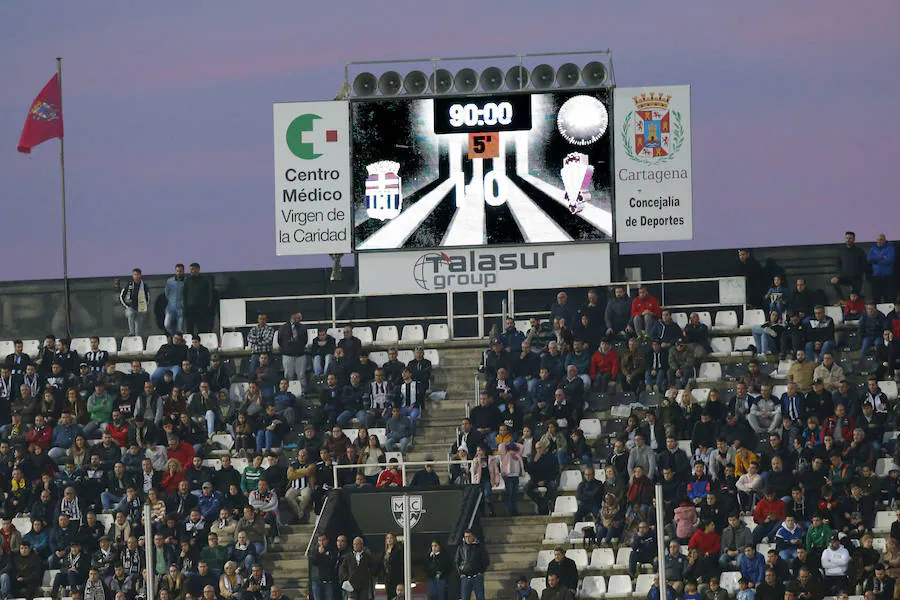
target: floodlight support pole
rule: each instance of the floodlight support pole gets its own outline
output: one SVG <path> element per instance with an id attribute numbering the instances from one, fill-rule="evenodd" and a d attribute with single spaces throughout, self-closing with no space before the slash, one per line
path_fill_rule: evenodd
<path id="1" fill-rule="evenodd" d="M 659 600 L 666 600 L 665 557 L 664 513 L 664 507 L 662 486 L 659 483 L 655 485 L 655 505 L 656 527 L 658 562 L 658 568 L 660 591 Z"/>

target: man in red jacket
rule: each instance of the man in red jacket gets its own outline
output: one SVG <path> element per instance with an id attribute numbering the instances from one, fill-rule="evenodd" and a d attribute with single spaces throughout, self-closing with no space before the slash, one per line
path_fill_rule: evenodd
<path id="1" fill-rule="evenodd" d="M 621 383 L 623 378 L 621 374 L 619 357 L 614 349 L 612 349 L 608 340 L 604 339 L 600 342 L 599 349 L 593 354 L 590 365 L 590 376 L 594 386 L 600 389 L 601 392 L 606 392 L 611 384 Z"/>
<path id="2" fill-rule="evenodd" d="M 770 488 L 765 490 L 765 497 L 758 502 L 753 512 L 753 518 L 757 525 L 753 532 L 754 545 L 762 542 L 764 538 L 773 538 L 779 527 L 786 515 L 786 505 L 780 498 L 776 498 L 775 490 Z"/>
<path id="3" fill-rule="evenodd" d="M 184 470 L 193 464 L 192 463 L 195 452 L 193 447 L 188 443 L 180 441 L 176 434 L 170 434 L 167 439 L 167 455 L 169 459 L 173 458 L 179 462 Z"/>
<path id="4" fill-rule="evenodd" d="M 633 328 L 637 336 L 645 338 L 649 337 L 649 333 L 652 329 L 657 321 L 661 316 L 661 310 L 658 300 L 650 294 L 647 288 L 642 286 L 639 290 L 639 294 L 632 302 L 632 307 L 631 312 Z"/>
<path id="5" fill-rule="evenodd" d="M 846 416 L 846 410 L 845 406 L 841 404 L 837 404 L 834 409 L 834 414 L 825 419 L 821 429 L 821 441 L 824 443 L 825 436 L 832 436 L 835 444 L 842 446 L 848 444 L 852 441 L 854 426 L 854 420 L 850 417 Z"/>

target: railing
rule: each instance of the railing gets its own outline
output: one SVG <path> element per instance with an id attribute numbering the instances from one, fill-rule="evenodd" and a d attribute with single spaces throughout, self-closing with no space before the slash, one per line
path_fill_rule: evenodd
<path id="1" fill-rule="evenodd" d="M 320 325 L 336 328 L 341 324 L 351 323 L 357 326 L 374 325 L 420 321 L 448 324 L 451 339 L 468 339 L 457 335 L 454 329 L 454 321 L 462 319 L 477 319 L 476 338 L 485 338 L 490 329 L 486 324 L 487 319 L 501 319 L 507 316 L 516 318 L 545 317 L 551 313 L 544 308 L 536 309 L 537 303 L 544 307 L 551 303 L 541 292 L 554 293 L 551 289 L 509 289 L 471 292 L 438 292 L 446 296 L 445 310 L 440 314 L 413 314 L 402 316 L 380 317 L 347 317 L 342 315 L 338 305 L 344 300 L 375 298 L 387 298 L 408 299 L 410 295 L 374 295 L 346 294 L 241 298 L 220 300 L 220 332 L 252 327 L 255 323 L 247 321 L 247 304 L 254 302 L 285 301 L 306 301 L 327 300 L 327 316 L 323 319 L 304 321 L 308 325 Z M 745 281 L 743 277 L 709 277 L 688 279 L 631 281 L 594 284 L 574 289 L 605 288 L 625 287 L 630 292 L 642 286 L 649 286 L 654 291 L 658 289 L 658 296 L 662 305 L 672 309 L 693 308 L 706 308 L 743 306 L 745 302 Z M 667 289 L 671 292 L 683 286 L 692 286 L 717 283 L 717 302 L 706 302 L 700 299 L 686 303 L 666 304 Z M 474 313 L 456 311 L 456 295 L 476 293 L 476 309 Z M 505 293 L 505 297 L 500 303 L 498 312 L 488 312 L 485 308 L 485 293 Z M 535 293 L 541 293 L 539 303 L 534 301 Z M 272 321 L 272 325 L 280 326 L 281 322 Z"/>
<path id="2" fill-rule="evenodd" d="M 430 464 L 432 466 L 445 465 L 449 468 L 453 464 L 467 465 L 471 463 L 470 459 L 465 461 L 459 460 L 432 460 L 430 461 L 423 461 L 388 463 L 378 463 L 352 464 L 340 465 L 336 463 L 332 464 L 335 486 L 337 487 L 339 469 L 357 469 L 369 467 L 376 467 L 389 468 L 393 466 L 398 466 L 401 470 L 403 486 L 406 487 L 408 484 L 406 467 L 425 466 Z"/>

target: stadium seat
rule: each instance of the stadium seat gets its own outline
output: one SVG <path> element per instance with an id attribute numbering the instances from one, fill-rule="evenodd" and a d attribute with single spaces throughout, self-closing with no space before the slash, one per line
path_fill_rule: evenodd
<path id="1" fill-rule="evenodd" d="M 399 350 L 398 353 L 398 359 L 402 364 L 407 364 L 414 359 L 414 350 Z"/>
<path id="2" fill-rule="evenodd" d="M 647 595 L 654 582 L 654 575 L 645 573 L 643 574 L 639 574 L 636 579 L 635 586 L 634 595 L 639 598 L 645 598 Z"/>
<path id="3" fill-rule="evenodd" d="M 546 582 L 545 578 L 541 577 L 539 578 L 532 578 L 530 582 L 530 586 L 538 595 L 539 598 L 546 587 Z"/>
<path id="4" fill-rule="evenodd" d="M 876 305 L 877 309 L 882 315 L 887 316 L 893 309 L 893 303 L 880 303 Z"/>
<path id="5" fill-rule="evenodd" d="M 388 355 L 386 351 L 372 351 L 369 356 L 371 361 L 380 367 L 381 366 L 388 361 Z"/>
<path id="6" fill-rule="evenodd" d="M 450 340 L 450 332 L 447 324 L 437 323 L 428 326 L 426 338 L 426 342 L 441 342 Z"/>
<path id="7" fill-rule="evenodd" d="M 377 437 L 382 447 L 386 444 L 386 428 L 371 428 L 368 433 Z"/>
<path id="8" fill-rule="evenodd" d="M 894 463 L 893 458 L 889 457 L 879 458 L 876 463 L 876 474 L 880 477 L 886 476 L 889 473 L 891 469 L 898 468 Z"/>
<path id="9" fill-rule="evenodd" d="M 158 368 L 157 361 L 143 361 L 141 362 L 143 370 L 152 375 L 152 373 Z"/>
<path id="10" fill-rule="evenodd" d="M 794 361 L 792 360 L 780 360 L 777 368 L 775 372 L 772 376 L 776 378 L 786 378 L 788 372 Z"/>
<path id="11" fill-rule="evenodd" d="M 326 329 L 326 333 L 334 338 L 336 342 L 340 341 L 343 337 L 343 327 L 333 327 Z"/>
<path id="12" fill-rule="evenodd" d="M 738 571 L 726 571 L 721 574 L 720 579 L 720 586 L 734 596 L 739 589 L 738 581 L 741 577 L 741 573 Z"/>
<path id="13" fill-rule="evenodd" d="M 836 325 L 842 324 L 844 321 L 844 316 L 841 307 L 835 306 L 825 306 L 825 312 L 827 316 L 831 317 Z"/>
<path id="14" fill-rule="evenodd" d="M 159 349 L 163 345 L 167 343 L 167 336 L 163 335 L 151 335 L 147 337 L 146 350 L 147 354 L 155 354 Z"/>
<path id="15" fill-rule="evenodd" d="M 302 385 L 301 381 L 297 380 L 290 380 L 288 383 L 288 391 L 295 395 L 298 399 L 302 394 Z"/>
<path id="16" fill-rule="evenodd" d="M 440 362 L 439 357 L 439 353 L 437 349 L 424 349 L 424 357 L 431 361 L 433 367 L 439 366 Z"/>
<path id="17" fill-rule="evenodd" d="M 385 452 L 385 460 L 389 463 L 392 459 L 396 459 L 398 463 L 404 463 L 404 458 L 402 452 L 396 451 L 391 451 L 389 452 Z"/>
<path id="18" fill-rule="evenodd" d="M 115 337 L 108 336 L 106 337 L 100 337 L 98 341 L 99 341 L 99 349 L 107 351 L 110 355 L 114 355 L 118 353 L 118 343 Z"/>
<path id="19" fill-rule="evenodd" d="M 566 470 L 561 473 L 560 480 L 559 489 L 563 491 L 576 491 L 583 478 L 581 471 L 572 469 Z"/>
<path id="20" fill-rule="evenodd" d="M 90 351 L 90 338 L 74 338 L 71 340 L 70 349 L 78 352 L 78 354 L 83 356 L 86 352 Z"/>
<path id="21" fill-rule="evenodd" d="M 537 560 L 535 566 L 535 571 L 542 573 L 546 572 L 549 564 L 554 558 L 554 550 L 539 550 Z"/>
<path id="22" fill-rule="evenodd" d="M 756 524 L 753 519 L 753 517 L 748 515 L 749 516 L 742 516 L 741 518 L 743 522 L 744 520 L 745 525 L 752 531 L 756 526 Z"/>
<path id="23" fill-rule="evenodd" d="M 217 434 L 212 436 L 211 441 L 214 443 L 220 444 L 224 449 L 229 450 L 234 447 L 234 438 L 229 434 Z"/>
<path id="24" fill-rule="evenodd" d="M 606 581 L 604 576 L 586 576 L 583 578 L 578 597 L 581 598 L 603 598 L 606 594 Z"/>
<path id="25" fill-rule="evenodd" d="M 4 341 L 0 341 L 0 356 L 4 357 L 14 352 L 15 348 L 14 342 L 10 340 L 6 340 Z"/>
<path id="26" fill-rule="evenodd" d="M 882 439 L 882 443 L 886 443 L 889 441 L 897 438 L 900 432 L 896 431 L 887 431 L 883 434 Z"/>
<path id="27" fill-rule="evenodd" d="M 730 355 L 732 351 L 732 342 L 730 337 L 715 337 L 710 339 L 711 350 L 712 348 L 711 356 L 720 357 L 725 357 Z"/>
<path id="28" fill-rule="evenodd" d="M 629 568 L 629 563 L 631 552 L 631 548 L 626 546 L 620 546 L 617 553 L 615 567 L 618 568 Z"/>
<path id="29" fill-rule="evenodd" d="M 632 581 L 630 575 L 613 575 L 609 577 L 606 595 L 606 598 L 627 598 L 631 597 L 633 591 L 632 586 Z"/>
<path id="30" fill-rule="evenodd" d="M 569 536 L 568 526 L 564 523 L 547 523 L 545 531 L 545 535 L 543 540 L 543 544 L 561 544 L 567 541 Z"/>
<path id="31" fill-rule="evenodd" d="M 733 344 L 733 348 L 732 355 L 739 355 L 750 354 L 749 350 L 750 346 L 755 346 L 755 339 L 751 336 L 735 336 Z"/>
<path id="32" fill-rule="evenodd" d="M 584 539 L 584 528 L 593 528 L 595 524 L 593 521 L 580 521 L 575 524 L 572 530 L 569 534 L 569 541 L 573 543 L 583 543 Z"/>
<path id="33" fill-rule="evenodd" d="M 131 364 L 127 362 L 119 362 L 115 364 L 116 371 L 127 375 L 131 373 Z"/>
<path id="34" fill-rule="evenodd" d="M 104 529 L 108 531 L 112 525 L 114 521 L 114 515 L 110 514 L 99 513 L 96 515 L 99 523 L 103 525 Z"/>
<path id="35" fill-rule="evenodd" d="M 224 351 L 237 350 L 239 351 L 244 349 L 244 340 L 241 332 L 223 332 L 221 348 Z"/>
<path id="36" fill-rule="evenodd" d="M 209 350 L 212 351 L 219 349 L 219 341 L 217 333 L 199 333 L 200 343 Z"/>
<path id="37" fill-rule="evenodd" d="M 776 544 L 772 543 L 760 543 L 756 545 L 756 551 L 763 556 L 767 556 L 768 551 L 776 548 Z"/>
<path id="38" fill-rule="evenodd" d="M 244 469 L 246 469 L 250 463 L 249 459 L 245 458 L 232 458 L 232 465 L 239 473 L 243 473 Z"/>
<path id="39" fill-rule="evenodd" d="M 399 342 L 399 337 L 397 327 L 393 325 L 379 326 L 376 332 L 375 342 L 379 344 L 395 344 Z"/>
<path id="40" fill-rule="evenodd" d="M 139 354 L 144 352 L 144 346 L 143 339 L 139 336 L 127 336 L 122 339 L 121 346 L 121 352 L 124 354 Z"/>
<path id="41" fill-rule="evenodd" d="M 676 313 L 672 313 L 672 317 L 673 321 L 679 325 L 682 329 L 688 324 L 688 314 L 681 312 Z"/>
<path id="42" fill-rule="evenodd" d="M 594 548 L 591 555 L 590 566 L 590 570 L 601 570 L 612 569 L 615 564 L 615 560 L 613 550 L 610 548 Z"/>
<path id="43" fill-rule="evenodd" d="M 878 511 L 876 514 L 875 522 L 873 530 L 876 533 L 890 533 L 891 527 L 896 520 L 895 513 L 892 511 Z"/>
<path id="44" fill-rule="evenodd" d="M 898 387 L 896 382 L 892 380 L 886 381 L 879 381 L 878 384 L 882 392 L 886 395 L 889 400 L 896 400 L 898 397 Z"/>
<path id="45" fill-rule="evenodd" d="M 41 586 L 49 589 L 52 587 L 55 576 L 61 571 L 58 569 L 49 569 L 44 572 L 44 575 Z"/>
<path id="46" fill-rule="evenodd" d="M 307 328 L 307 345 L 310 345 L 317 336 L 317 329 L 313 327 Z M 224 333 L 223 336 L 223 350 L 225 342 L 224 339 Z M 277 334 L 275 337 L 277 338 Z"/>
<path id="47" fill-rule="evenodd" d="M 678 440 L 677 444 L 680 449 L 684 451 L 688 456 L 692 456 L 691 445 L 690 440 Z"/>
<path id="48" fill-rule="evenodd" d="M 720 363 L 716 362 L 706 362 L 701 364 L 698 373 L 697 382 L 716 382 L 722 380 L 722 367 Z"/>
<path id="49" fill-rule="evenodd" d="M 23 352 L 27 354 L 34 359 L 38 358 L 39 351 L 40 347 L 40 340 L 23 340 Z"/>
<path id="50" fill-rule="evenodd" d="M 405 344 L 424 343 L 424 333 L 422 325 L 405 325 L 402 330 L 400 342 Z"/>
<path id="51" fill-rule="evenodd" d="M 577 502 L 575 496 L 560 496 L 556 498 L 552 516 L 557 517 L 562 516 L 566 517 L 575 515 L 577 511 Z"/>
<path id="52" fill-rule="evenodd" d="M 737 313 L 732 310 L 724 310 L 716 312 L 713 328 L 714 330 L 721 329 L 736 329 L 739 327 Z"/>
<path id="53" fill-rule="evenodd" d="M 783 384 L 779 384 L 772 387 L 772 394 L 774 398 L 778 398 L 780 399 L 783 394 L 787 392 L 787 385 Z"/>
<path id="54" fill-rule="evenodd" d="M 707 311 L 697 311 L 698 316 L 701 323 L 705 324 L 708 328 L 712 329 L 713 325 L 711 313 Z"/>
<path id="55" fill-rule="evenodd" d="M 602 432 L 602 427 L 600 419 L 582 419 L 579 424 L 579 427 L 582 431 L 586 439 L 595 439 L 599 438 Z"/>
<path id="56" fill-rule="evenodd" d="M 359 433 L 358 429 L 357 429 L 351 427 L 344 430 L 345 434 L 351 442 L 355 442 L 358 438 Z"/>
<path id="57" fill-rule="evenodd" d="M 353 335 L 359 339 L 363 345 L 371 345 L 373 342 L 373 337 L 372 328 L 368 326 L 361 326 L 359 327 L 353 327 L 352 330 Z"/>
<path id="58" fill-rule="evenodd" d="M 765 323 L 767 319 L 764 311 L 760 309 L 749 309 L 744 311 L 744 316 L 742 326 L 742 328 L 751 328 Z"/>
<path id="59" fill-rule="evenodd" d="M 515 320 L 515 328 L 520 332 L 527 335 L 527 333 L 530 327 L 530 322 L 527 318 L 523 320 Z"/>
<path id="60" fill-rule="evenodd" d="M 873 549 L 877 550 L 881 555 L 886 551 L 887 543 L 887 539 L 882 537 L 875 537 L 873 540 Z"/>
<path id="61" fill-rule="evenodd" d="M 233 400 L 240 401 L 245 393 L 246 393 L 249 386 L 249 382 L 235 382 L 230 385 L 229 392 L 229 397 Z"/>
<path id="62" fill-rule="evenodd" d="M 20 533 L 23 536 L 31 531 L 31 519 L 28 517 L 15 517 L 11 520 L 13 525 Z"/>
<path id="63" fill-rule="evenodd" d="M 701 405 L 705 404 L 708 398 L 710 392 L 710 388 L 696 388 L 691 390 L 691 394 L 696 400 Z"/>
<path id="64" fill-rule="evenodd" d="M 588 556 L 586 550 L 582 549 L 570 549 L 566 551 L 566 557 L 571 559 L 574 561 L 579 572 L 582 571 L 588 567 Z"/>

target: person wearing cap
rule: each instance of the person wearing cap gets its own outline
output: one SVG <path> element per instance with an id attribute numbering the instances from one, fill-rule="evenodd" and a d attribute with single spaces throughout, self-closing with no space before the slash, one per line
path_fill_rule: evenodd
<path id="1" fill-rule="evenodd" d="M 213 522 L 218 515 L 223 503 L 223 494 L 219 490 L 215 490 L 213 484 L 209 481 L 202 483 L 201 493 L 197 500 L 197 507 L 200 511 L 202 516 L 209 522 Z"/>
<path id="2" fill-rule="evenodd" d="M 55 598 L 58 594 L 61 587 L 67 587 L 71 589 L 77 588 L 84 584 L 87 578 L 88 572 L 90 568 L 90 559 L 82 553 L 81 543 L 76 539 L 72 539 L 68 550 L 60 564 L 60 572 L 56 574 L 52 584 L 51 596 Z"/>
<path id="3" fill-rule="evenodd" d="M 831 539 L 827 548 L 822 552 L 821 559 L 821 563 L 825 578 L 825 585 L 829 592 L 833 594 L 840 590 L 844 590 L 847 584 L 847 580 L 846 576 L 850 561 L 850 556 L 847 548 L 843 546 L 838 535 L 834 534 Z"/>

